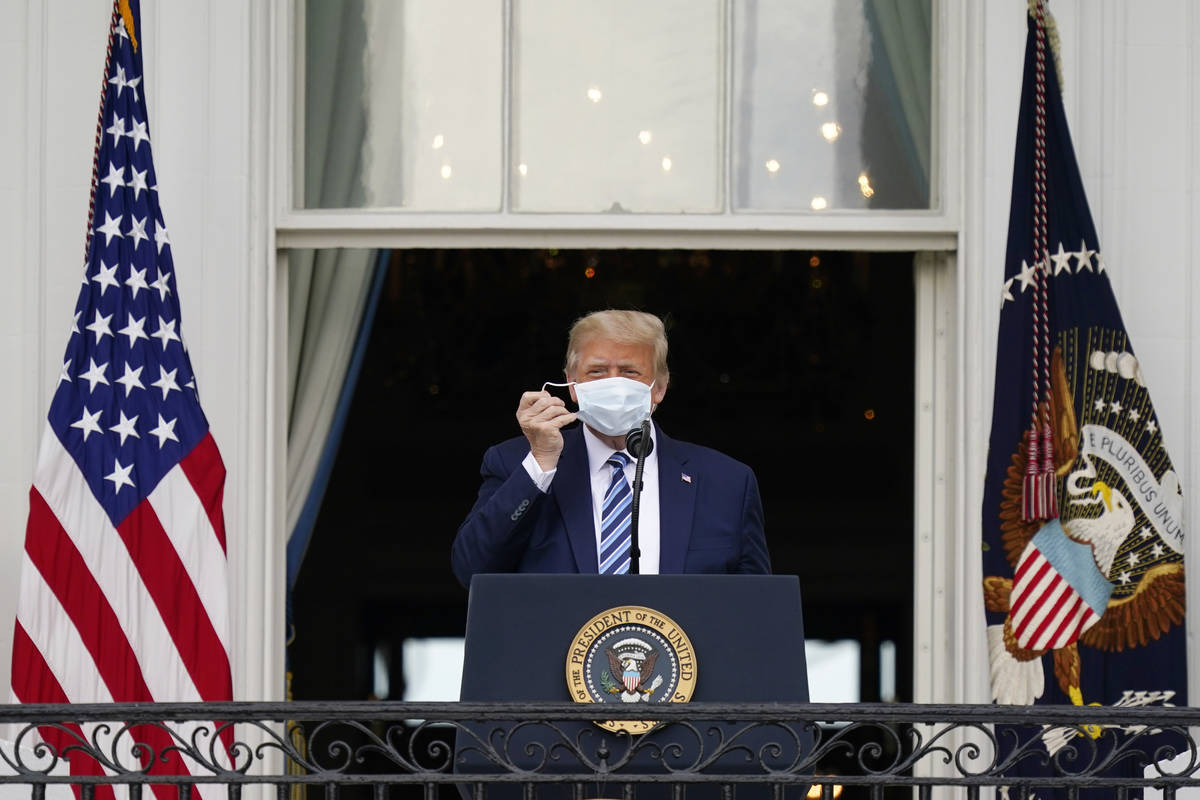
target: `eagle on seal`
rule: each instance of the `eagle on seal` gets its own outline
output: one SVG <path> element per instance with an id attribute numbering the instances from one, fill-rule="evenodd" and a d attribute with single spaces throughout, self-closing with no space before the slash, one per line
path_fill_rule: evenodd
<path id="1" fill-rule="evenodd" d="M 644 685 L 653 675 L 654 669 L 659 653 L 653 649 L 642 658 L 640 653 L 620 656 L 613 648 L 609 647 L 606 651 L 611 675 L 624 685 L 626 692 L 630 694 L 639 691 L 645 692 L 650 690 Z"/>
<path id="2" fill-rule="evenodd" d="M 1144 573 L 1134 593 L 1113 598 L 1114 585 L 1109 576 L 1117 550 L 1133 531 L 1135 514 L 1127 497 L 1097 478 L 1094 466 L 1085 452 L 1082 467 L 1075 466 L 1080 459 L 1080 433 L 1061 348 L 1055 347 L 1052 362 L 1052 390 L 1047 400 L 1053 424 L 1056 479 L 1066 478 L 1067 506 L 1098 508 L 1099 514 L 1059 520 L 1022 520 L 1021 512 L 1022 478 L 1028 450 L 1029 432 L 1027 428 L 1010 463 L 1004 482 L 1000 512 L 1003 546 L 1015 578 L 988 575 L 983 581 L 986 610 L 1007 614 L 1003 624 L 988 626 L 992 692 L 998 703 L 1027 705 L 1043 695 L 1045 686 L 1041 657 L 1052 650 L 1055 677 L 1063 692 L 1077 705 L 1084 705 L 1080 685 L 1080 660 L 1077 642 L 1110 653 L 1149 644 L 1183 621 L 1185 609 L 1184 566 L 1181 562 L 1160 563 Z M 1037 614 L 1020 608 L 1025 598 L 1016 596 L 1037 578 L 1023 582 L 1017 576 L 1034 571 L 1040 552 L 1034 539 L 1059 539 L 1049 545 L 1060 550 L 1090 550 L 1089 568 L 1094 565 L 1091 586 L 1092 609 L 1081 603 L 1079 618 L 1052 631 L 1019 618 Z M 1086 601 L 1090 589 L 1070 585 Z"/>

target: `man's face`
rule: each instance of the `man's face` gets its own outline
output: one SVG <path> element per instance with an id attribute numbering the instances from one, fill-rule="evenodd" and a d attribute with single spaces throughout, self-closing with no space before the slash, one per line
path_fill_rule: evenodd
<path id="1" fill-rule="evenodd" d="M 667 387 L 665 381 L 655 381 L 653 349 L 649 344 L 624 344 L 597 337 L 585 341 L 580 349 L 580 357 L 576 374 L 567 376 L 569 380 L 581 382 L 613 377 L 623 377 L 639 381 L 648 385 L 654 384 L 651 390 L 651 400 L 656 405 L 662 402 Z M 571 390 L 572 399 L 577 401 L 573 386 Z"/>

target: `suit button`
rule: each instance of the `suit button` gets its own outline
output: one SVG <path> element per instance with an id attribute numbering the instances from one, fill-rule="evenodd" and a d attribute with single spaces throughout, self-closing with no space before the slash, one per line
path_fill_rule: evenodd
<path id="1" fill-rule="evenodd" d="M 527 499 L 523 499 L 515 511 L 511 514 L 510 519 L 515 522 L 522 516 L 530 505 L 530 501 Z"/>

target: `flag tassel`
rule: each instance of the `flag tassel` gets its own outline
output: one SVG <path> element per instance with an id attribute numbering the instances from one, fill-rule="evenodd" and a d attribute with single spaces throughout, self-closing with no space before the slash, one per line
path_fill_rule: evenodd
<path id="1" fill-rule="evenodd" d="M 1058 516 L 1056 482 L 1054 465 L 1053 431 L 1049 424 L 1045 424 L 1040 428 L 1031 428 L 1029 432 L 1029 447 L 1025 473 L 1023 477 L 1021 513 L 1022 521 L 1027 522 L 1038 520 L 1054 519 Z"/>

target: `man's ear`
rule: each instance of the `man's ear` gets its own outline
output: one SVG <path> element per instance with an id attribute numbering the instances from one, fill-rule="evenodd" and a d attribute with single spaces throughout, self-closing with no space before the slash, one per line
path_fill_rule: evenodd
<path id="1" fill-rule="evenodd" d="M 651 390 L 651 398 L 654 405 L 656 406 L 660 404 L 665 396 L 668 386 L 668 382 L 656 380 Z"/>

